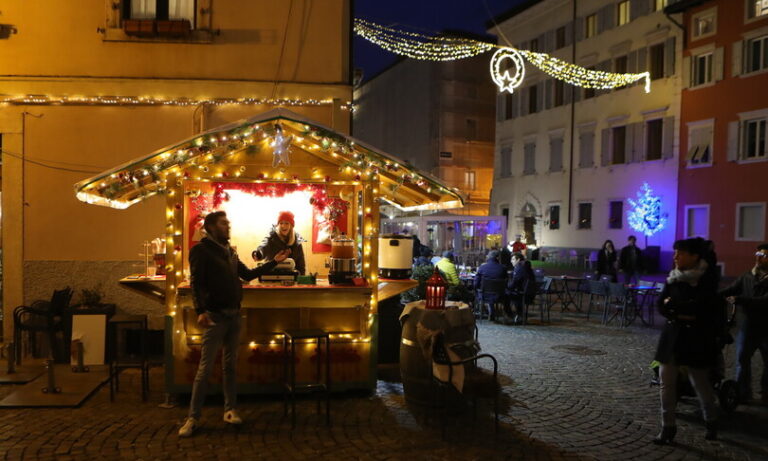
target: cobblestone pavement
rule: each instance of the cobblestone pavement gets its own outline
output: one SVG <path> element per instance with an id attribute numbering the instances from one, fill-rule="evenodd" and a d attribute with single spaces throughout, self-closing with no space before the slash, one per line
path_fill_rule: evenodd
<path id="1" fill-rule="evenodd" d="M 401 383 L 381 380 L 373 395 L 351 394 L 335 397 L 332 403 L 333 427 L 327 428 L 318 421 L 312 401 L 299 402 L 297 429 L 291 432 L 290 423 L 283 417 L 281 400 L 273 397 L 244 397 L 240 404 L 245 423 L 240 429 L 228 427 L 221 420 L 221 400 L 210 399 L 204 413 L 203 428 L 191 439 L 179 439 L 176 432 L 186 413 L 186 402 L 170 410 L 157 407 L 162 399 L 162 370 L 153 368 L 151 402 L 142 403 L 139 396 L 139 375 L 125 370 L 116 402 L 110 404 L 108 388 L 102 389 L 78 409 L 0 409 L 0 452 L 2 459 L 123 459 L 156 460 L 179 459 L 333 459 L 337 460 L 356 459 L 543 459 L 768 459 L 768 406 L 757 404 L 739 407 L 732 416 L 723 417 L 720 441 L 706 442 L 697 403 L 689 399 L 679 404 L 677 445 L 659 448 L 649 442 L 658 429 L 658 388 L 648 386 L 652 373 L 648 368 L 659 330 L 640 328 L 617 329 L 586 322 L 583 318 L 553 318 L 552 324 L 509 327 L 482 322 L 479 337 L 486 350 L 499 358 L 504 394 L 500 433 L 494 438 L 491 416 L 483 411 L 474 422 L 470 414 L 449 425 L 447 437 L 443 441 L 436 418 L 426 420 L 405 405 Z M 0 397 L 12 392 L 13 386 L 1 386 Z M 725 360 L 732 365 L 733 347 Z"/>

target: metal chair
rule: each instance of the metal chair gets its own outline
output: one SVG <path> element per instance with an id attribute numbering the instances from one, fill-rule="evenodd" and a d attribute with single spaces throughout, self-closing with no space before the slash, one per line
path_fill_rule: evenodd
<path id="1" fill-rule="evenodd" d="M 589 294 L 587 310 L 587 320 L 589 320 L 590 314 L 592 309 L 595 304 L 605 304 L 607 299 L 608 294 L 606 282 L 592 279 L 586 282 L 589 288 Z"/>
<path id="2" fill-rule="evenodd" d="M 109 348 L 110 352 L 109 369 L 110 401 L 114 401 L 115 393 L 119 392 L 119 376 L 121 371 L 127 369 L 139 369 L 141 378 L 141 393 L 142 401 L 147 401 L 149 393 L 149 368 L 147 342 L 148 334 L 147 315 L 115 315 L 108 319 L 109 334 Z"/>
<path id="3" fill-rule="evenodd" d="M 457 361 L 452 361 L 448 354 L 442 332 L 435 336 L 432 349 L 432 360 L 435 364 L 447 366 L 449 371 L 447 380 L 442 380 L 433 373 L 432 378 L 439 390 L 432 395 L 437 401 L 435 406 L 441 410 L 441 435 L 445 439 L 445 432 L 449 398 L 454 401 L 459 400 L 472 402 L 473 416 L 476 416 L 477 402 L 478 398 L 488 397 L 493 399 L 494 411 L 494 431 L 498 434 L 499 404 L 500 387 L 498 381 L 498 363 L 495 357 L 489 354 L 475 354 L 468 357 L 462 356 L 468 354 L 456 354 L 463 357 Z M 463 388 L 461 393 L 454 387 L 453 380 L 454 366 L 463 366 L 465 373 Z M 491 376 L 476 365 L 479 359 L 489 359 L 493 365 L 493 371 Z"/>
<path id="4" fill-rule="evenodd" d="M 574 249 L 570 249 L 572 250 L 569 250 L 569 265 L 576 267 L 578 266 L 578 261 L 579 257 L 578 255 L 578 251 Z"/>
<path id="5" fill-rule="evenodd" d="M 618 319 L 620 327 L 627 327 L 635 317 L 630 318 L 631 314 L 629 311 L 629 299 L 626 288 L 620 283 L 610 283 L 608 286 L 608 295 L 607 300 L 604 306 L 603 324 L 607 325 L 615 319 Z M 610 309 L 614 309 L 612 315 L 608 317 Z"/>
<path id="6" fill-rule="evenodd" d="M 583 298 L 590 293 L 590 287 L 588 282 L 595 279 L 595 275 L 589 272 L 582 273 L 582 280 L 578 284 L 576 288 L 576 292 L 578 295 L 578 305 L 580 311 L 583 306 Z"/>
<path id="7" fill-rule="evenodd" d="M 523 324 L 527 324 L 530 307 L 538 305 L 539 309 L 541 323 L 545 323 L 545 311 L 546 313 L 546 321 L 550 323 L 550 312 L 552 304 L 551 296 L 555 293 L 552 287 L 553 279 L 550 277 L 544 277 L 541 283 L 537 282 L 537 291 L 532 303 L 524 303 L 524 309 Z"/>
<path id="8" fill-rule="evenodd" d="M 14 329 L 15 358 L 17 365 L 21 365 L 22 349 L 22 335 L 27 332 L 28 348 L 32 350 L 33 355 L 38 352 L 36 333 L 43 333 L 47 336 L 49 349 L 48 355 L 59 363 L 68 361 L 65 347 L 63 343 L 66 339 L 62 337 L 62 347 L 56 347 L 56 336 L 58 332 L 64 332 L 65 324 L 62 316 L 69 305 L 73 292 L 72 288 L 68 287 L 61 290 L 55 290 L 50 301 L 39 300 L 34 302 L 29 306 L 22 305 L 15 308 L 13 313 Z"/>
<path id="9" fill-rule="evenodd" d="M 488 318 L 491 319 L 495 318 L 496 308 L 504 303 L 505 290 L 507 281 L 503 279 L 483 279 L 481 282 L 481 287 L 478 296 L 478 304 L 480 317 L 482 320 L 484 309 L 487 305 L 488 308 Z"/>

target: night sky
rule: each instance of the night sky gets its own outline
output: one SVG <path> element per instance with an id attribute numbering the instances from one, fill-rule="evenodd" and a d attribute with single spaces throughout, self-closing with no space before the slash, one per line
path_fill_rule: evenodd
<path id="1" fill-rule="evenodd" d="M 443 30 L 459 30 L 486 35 L 486 23 L 496 16 L 525 2 L 526 0 L 360 0 L 354 0 L 354 16 L 389 26 L 426 34 L 437 33 Z M 395 61 L 399 57 L 384 50 L 360 37 L 355 35 L 354 42 L 354 66 L 364 70 L 364 80 L 368 80 Z"/>

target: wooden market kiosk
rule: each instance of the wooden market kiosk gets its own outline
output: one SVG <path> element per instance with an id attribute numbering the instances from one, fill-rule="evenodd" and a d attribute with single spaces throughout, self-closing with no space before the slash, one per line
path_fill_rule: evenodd
<path id="1" fill-rule="evenodd" d="M 165 373 L 166 393 L 190 392 L 200 353 L 201 331 L 197 324 L 189 282 L 188 251 L 199 239 L 203 216 L 214 210 L 225 210 L 232 225 L 232 245 L 239 249 L 240 259 L 249 266 L 256 265 L 250 255 L 273 225 L 280 210 L 291 210 L 296 217 L 296 231 L 306 239 L 303 246 L 307 261 L 307 273 L 319 273 L 316 285 L 286 285 L 253 281 L 244 286 L 243 312 L 244 318 L 238 362 L 238 385 L 241 392 L 275 392 L 282 375 L 282 331 L 293 328 L 321 328 L 331 332 L 331 362 L 333 389 L 374 389 L 376 378 L 377 347 L 377 302 L 411 288 L 416 282 L 378 280 L 379 201 L 385 201 L 407 210 L 451 209 L 463 205 L 461 194 L 413 168 L 406 163 L 286 109 L 275 109 L 257 116 L 212 129 L 76 184 L 76 197 L 87 203 L 123 209 L 157 194 L 166 196 L 166 243 L 165 277 L 129 276 L 121 282 L 165 305 Z M 325 263 L 330 251 L 328 235 L 332 226 L 355 238 L 359 251 L 357 256 L 363 283 L 359 286 L 328 285 Z M 300 349 L 297 366 L 298 379 L 309 378 L 317 353 L 314 343 Z M 221 379 L 219 369 L 213 377 L 214 384 Z"/>

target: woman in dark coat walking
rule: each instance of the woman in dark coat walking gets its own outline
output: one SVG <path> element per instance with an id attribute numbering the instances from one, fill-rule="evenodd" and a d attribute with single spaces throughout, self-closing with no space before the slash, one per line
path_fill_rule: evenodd
<path id="1" fill-rule="evenodd" d="M 657 444 L 671 443 L 676 433 L 675 414 L 677 402 L 677 382 L 680 366 L 686 366 L 688 377 L 699 398 L 706 426 L 706 440 L 716 440 L 716 427 L 717 411 L 710 373 L 716 363 L 719 351 L 718 338 L 720 331 L 721 316 L 723 312 L 722 299 L 717 295 L 716 268 L 709 266 L 705 259 L 707 249 L 701 239 L 688 239 L 674 242 L 674 259 L 675 267 L 668 276 L 666 285 L 659 298 L 659 312 L 665 317 L 666 321 L 659 339 L 655 360 L 660 362 L 659 372 L 660 384 L 662 430 L 653 441 Z"/>
<path id="2" fill-rule="evenodd" d="M 610 276 L 612 282 L 616 282 L 617 278 L 617 254 L 612 240 L 606 240 L 603 245 L 603 246 L 598 255 L 597 266 L 597 274 L 598 278 L 601 276 L 606 275 Z"/>

